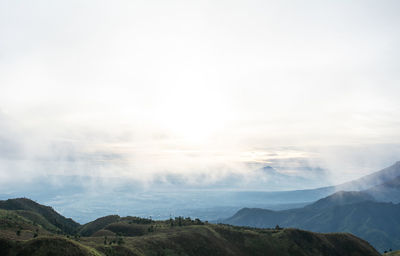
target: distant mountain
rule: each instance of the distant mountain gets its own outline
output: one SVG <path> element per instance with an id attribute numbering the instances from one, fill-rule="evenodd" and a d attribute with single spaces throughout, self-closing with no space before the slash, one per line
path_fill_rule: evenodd
<path id="1" fill-rule="evenodd" d="M 135 217 L 120 217 L 116 215 L 107 216 L 96 220 L 81 227 L 80 235 L 67 236 L 44 230 L 41 226 L 17 214 L 15 208 L 21 208 L 21 204 L 26 208 L 35 211 L 42 208 L 44 215 L 50 207 L 34 204 L 26 199 L 10 200 L 6 205 L 14 210 L 0 210 L 0 256 L 36 256 L 45 255 L 68 256 L 74 255 L 85 256 L 99 256 L 103 255 L 124 256 L 182 255 L 193 256 L 215 255 L 228 256 L 251 256 L 272 255 L 291 256 L 295 255 L 304 256 L 376 256 L 380 255 L 372 246 L 365 241 L 347 233 L 327 234 L 322 234 L 294 229 L 260 229 L 237 227 L 204 223 L 203 221 L 180 217 L 163 221 L 157 221 Z"/>
<path id="2" fill-rule="evenodd" d="M 378 201 L 387 202 L 400 203 L 400 160 L 391 166 L 355 180 L 334 186 L 323 187 L 314 189 L 299 190 L 291 191 L 267 192 L 259 192 L 264 194 L 266 204 L 267 203 L 285 202 L 290 203 L 312 202 L 324 197 L 326 197 L 338 191 L 365 191 L 364 197 L 368 194 Z M 350 200 L 350 194 L 347 194 L 347 200 Z M 339 194 L 335 195 L 339 197 Z"/>
<path id="3" fill-rule="evenodd" d="M 343 205 L 357 203 L 367 201 L 375 201 L 375 198 L 369 194 L 365 192 L 353 191 L 339 191 L 329 196 L 319 200 L 314 203 L 311 204 L 306 206 L 305 208 L 309 209 L 313 209 L 320 210 L 326 208 L 330 208 L 330 207 Z"/>
<path id="4" fill-rule="evenodd" d="M 389 167 L 358 179 L 334 186 L 323 187 L 314 189 L 269 192 L 267 191 L 244 191 L 232 192 L 235 199 L 241 202 L 247 200 L 249 205 L 252 201 L 256 200 L 259 205 L 262 200 L 266 204 L 276 204 L 284 202 L 288 204 L 300 204 L 306 202 L 310 203 L 330 195 L 338 191 L 364 191 L 379 201 L 388 202 L 400 202 L 400 188 L 396 185 L 400 183 L 400 161 Z M 270 172 L 278 178 L 276 179 L 282 178 L 272 167 L 266 166 L 262 171 Z M 351 195 L 347 194 L 347 198 Z M 384 183 L 388 183 L 385 186 Z M 365 193 L 364 196 L 368 196 Z"/>
<path id="5" fill-rule="evenodd" d="M 349 232 L 358 236 L 368 241 L 375 247 L 381 251 L 391 248 L 396 249 L 400 248 L 400 204 L 377 202 L 367 192 L 338 192 L 334 194 L 302 208 L 280 211 L 274 211 L 262 209 L 253 209 L 245 208 L 239 211 L 230 218 L 226 219 L 223 223 L 241 226 L 246 226 L 262 228 L 271 228 L 277 225 L 287 227 L 299 228 L 317 232 Z"/>
<path id="6" fill-rule="evenodd" d="M 80 223 L 85 223 L 99 217 L 114 214 L 117 208 L 120 215 L 134 215 L 142 217 L 154 216 L 152 218 L 163 219 L 168 218 L 171 214 L 177 216 L 181 215 L 210 220 L 224 219 L 231 216 L 240 209 L 244 207 L 253 208 L 265 208 L 278 210 L 304 206 L 340 190 L 350 190 L 367 189 L 400 176 L 399 162 L 392 166 L 376 173 L 373 179 L 362 179 L 343 184 L 344 189 L 340 189 L 342 185 L 310 189 L 290 191 L 267 191 L 272 188 L 268 184 L 276 183 L 275 189 L 279 186 L 280 181 L 287 179 L 292 182 L 287 176 L 270 166 L 266 166 L 252 173 L 250 180 L 257 179 L 259 183 L 258 190 L 249 191 L 238 187 L 234 189 L 226 189 L 229 184 L 238 184 L 247 182 L 245 176 L 239 175 L 229 178 L 224 184 L 219 182 L 217 187 L 196 189 L 182 189 L 178 179 L 171 177 L 159 180 L 160 184 L 145 188 L 143 183 L 133 181 L 128 179 L 114 178 L 103 179 L 98 177 L 82 176 L 54 176 L 42 177 L 35 179 L 30 183 L 19 182 L 18 186 L 14 185 L 8 188 L 1 187 L 0 199 L 5 199 L 13 197 L 22 197 L 28 195 L 39 202 L 50 203 L 64 214 L 72 217 Z M 305 169 L 305 173 L 318 173 L 321 171 Z M 203 181 L 206 177 L 197 176 Z M 387 202 L 398 202 L 393 200 L 387 200 Z M 172 184 L 169 187 L 164 182 Z"/>
<path id="7" fill-rule="evenodd" d="M 399 177 L 392 179 L 391 180 L 384 183 L 365 190 L 365 192 L 369 194 L 379 201 L 386 202 L 400 203 L 400 175 Z"/>
<path id="8" fill-rule="evenodd" d="M 72 234 L 76 232 L 81 225 L 69 218 L 66 218 L 55 211 L 53 208 L 39 204 L 29 199 L 25 198 L 18 198 L 16 199 L 9 199 L 4 201 L 0 200 L 0 209 L 9 210 L 13 210 L 20 215 L 35 222 L 37 218 L 38 220 L 37 214 L 45 220 L 51 225 L 55 226 L 61 231 L 68 234 Z"/>

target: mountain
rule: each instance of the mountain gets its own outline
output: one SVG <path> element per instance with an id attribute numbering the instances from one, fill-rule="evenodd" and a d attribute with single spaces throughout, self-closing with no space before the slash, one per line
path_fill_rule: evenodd
<path id="1" fill-rule="evenodd" d="M 16 199 L 0 200 L 0 209 L 9 210 L 14 210 L 18 214 L 37 223 L 40 219 L 42 225 L 47 225 L 51 231 L 51 226 L 58 228 L 62 232 L 69 234 L 72 234 L 76 232 L 81 225 L 69 218 L 66 218 L 55 211 L 53 208 L 39 204 L 29 199 L 25 198 L 18 198 Z M 46 222 L 46 224 L 43 223 Z"/>
<path id="2" fill-rule="evenodd" d="M 392 179 L 389 181 L 384 183 L 365 190 L 365 192 L 369 194 L 379 201 L 386 202 L 400 203 L 400 175 L 399 177 Z"/>
<path id="3" fill-rule="evenodd" d="M 206 189 L 185 189 L 177 188 L 172 182 L 170 186 L 151 186 L 151 189 L 145 188 L 142 183 L 124 178 L 111 178 L 103 179 L 98 177 L 82 176 L 53 176 L 39 177 L 27 182 L 20 182 L 16 185 L 0 187 L 0 199 L 14 198 L 29 195 L 37 201 L 44 203 L 50 202 L 57 209 L 62 209 L 62 213 L 72 217 L 80 223 L 86 223 L 101 216 L 112 215 L 118 209 L 118 215 L 134 215 L 142 217 L 151 216 L 156 219 L 167 219 L 170 215 L 177 216 L 182 215 L 211 221 L 230 217 L 243 207 L 254 208 L 263 208 L 279 210 L 301 207 L 341 190 L 350 190 L 369 189 L 375 186 L 394 179 L 400 176 L 399 162 L 374 174 L 367 179 L 362 179 L 336 186 L 290 191 L 268 191 L 270 183 L 266 182 L 264 187 L 260 186 L 262 190 L 252 191 L 237 189 Z M 272 167 L 266 166 L 251 175 L 252 179 L 258 179 L 261 185 L 264 177 L 274 177 L 271 182 L 280 181 L 286 177 Z M 240 175 L 232 178 L 242 183 L 246 181 L 246 177 Z M 307 173 L 320 172 L 317 170 L 307 170 Z M 222 188 L 226 187 L 226 183 Z"/>
<path id="4" fill-rule="evenodd" d="M 366 190 L 375 186 L 377 186 L 384 183 L 392 181 L 392 180 L 400 177 L 400 161 L 399 161 L 394 164 L 393 165 L 371 174 L 355 180 L 336 186 L 335 185 L 336 190 Z"/>
<path id="5" fill-rule="evenodd" d="M 247 205 L 255 205 L 251 202 L 256 202 L 259 206 L 263 201 L 265 205 L 270 204 L 278 204 L 284 202 L 288 204 L 308 204 L 330 195 L 338 191 L 363 191 L 379 201 L 388 202 L 400 202 L 400 188 L 396 185 L 400 183 L 400 160 L 391 166 L 355 180 L 334 186 L 323 187 L 314 189 L 310 189 L 287 191 L 278 191 L 274 192 L 262 191 L 242 191 L 232 192 L 232 197 L 243 204 L 247 200 Z M 274 173 L 277 172 L 268 166 L 262 170 Z"/>
<path id="6" fill-rule="evenodd" d="M 322 234 L 294 229 L 257 229 L 218 224 L 209 224 L 196 219 L 178 217 L 174 219 L 159 221 L 135 217 L 121 217 L 114 215 L 103 217 L 80 227 L 80 233 L 73 236 L 59 234 L 45 229 L 40 225 L 18 214 L 18 210 L 0 210 L 0 255 L 9 256 L 39 256 L 44 255 L 67 256 L 75 255 L 80 256 L 92 256 L 111 255 L 115 256 L 172 255 L 202 256 L 207 255 L 232 255 L 246 256 L 269 255 L 330 256 L 376 256 L 380 255 L 372 246 L 365 241 L 353 235 L 345 233 Z M 49 209 L 45 206 L 39 205 L 41 209 Z M 38 209 L 31 207 L 33 211 Z"/>
<path id="7" fill-rule="evenodd" d="M 271 228 L 277 225 L 287 227 L 299 228 L 317 232 L 348 232 L 356 235 L 368 241 L 376 248 L 381 251 L 391 248 L 397 249 L 400 248 L 400 204 L 377 202 L 371 196 L 365 192 L 345 192 L 341 191 L 302 208 L 280 211 L 274 211 L 263 209 L 254 209 L 244 208 L 231 217 L 222 222 L 233 225 L 263 228 Z"/>
<path id="8" fill-rule="evenodd" d="M 314 203 L 311 204 L 306 206 L 305 208 L 310 209 L 314 209 L 318 210 L 335 206 L 350 204 L 367 201 L 375 201 L 375 198 L 369 194 L 365 192 L 353 191 L 339 191 L 329 196 L 319 200 Z"/>

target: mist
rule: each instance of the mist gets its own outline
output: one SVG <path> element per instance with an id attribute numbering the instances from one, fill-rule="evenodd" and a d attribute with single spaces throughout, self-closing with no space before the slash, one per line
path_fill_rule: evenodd
<path id="1" fill-rule="evenodd" d="M 399 160 L 400 140 L 398 69 L 399 19 L 396 11 L 399 6 L 397 1 L 370 2 L 310 1 L 306 3 L 269 1 L 168 2 L 152 1 L 116 1 L 112 6 L 106 1 L 71 1 L 67 3 L 18 1 L 0 3 L 0 89 L 0 182 L 9 186 L 43 177 L 55 184 L 62 184 L 65 176 L 78 177 L 89 189 L 117 187 L 115 179 L 129 180 L 148 189 L 165 183 L 174 188 L 189 188 L 272 191 L 311 188 L 336 184 L 354 179 L 385 167 Z"/>

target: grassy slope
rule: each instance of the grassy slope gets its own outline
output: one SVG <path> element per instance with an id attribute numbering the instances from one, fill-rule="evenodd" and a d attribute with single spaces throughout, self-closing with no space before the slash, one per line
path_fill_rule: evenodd
<path id="1" fill-rule="evenodd" d="M 31 211 L 21 210 L 17 210 L 13 212 L 31 221 L 32 222 L 37 224 L 41 226 L 45 229 L 49 231 L 57 233 L 57 232 L 61 232 L 61 230 L 52 224 L 42 216 L 39 214 Z"/>
<path id="2" fill-rule="evenodd" d="M 11 240 L 0 239 L 0 255 L 7 255 L 12 256 L 16 255 L 21 256 L 45 256 L 49 255 L 68 256 L 101 256 L 98 252 L 91 248 L 89 248 L 74 241 L 61 237 L 42 237 L 33 239 L 23 242 L 18 243 Z"/>
<path id="3" fill-rule="evenodd" d="M 122 251 L 128 255 L 191 255 L 195 256 L 212 255 L 259 255 L 306 256 L 320 255 L 343 256 L 380 255 L 370 245 L 354 236 L 347 234 L 330 234 L 326 235 L 292 229 L 282 230 L 278 231 L 272 230 L 267 230 L 249 229 L 219 225 L 206 225 L 202 226 L 197 226 L 175 227 L 139 237 L 123 237 L 124 242 L 121 246 L 115 245 L 111 246 L 102 244 L 104 238 L 82 238 L 81 242 L 89 246 L 92 246 L 102 253 Z"/>
<path id="4" fill-rule="evenodd" d="M 389 252 L 382 255 L 386 256 L 400 256 L 400 251 L 392 251 L 394 252 Z"/>
<path id="5" fill-rule="evenodd" d="M 40 225 L 18 214 L 14 211 L 0 210 L 0 238 L 15 240 L 24 240 L 28 239 L 33 238 L 35 234 L 48 235 L 52 233 L 45 229 Z"/>
<path id="6" fill-rule="evenodd" d="M 59 214 L 52 208 L 48 206 L 41 205 L 29 199 L 25 198 L 18 198 L 16 199 L 10 199 L 3 201 L 2 199 L 0 202 L 0 209 L 9 210 L 21 210 L 33 212 L 39 214 L 46 220 L 50 223 L 64 232 L 68 234 L 73 234 L 79 229 L 80 225 L 71 219 L 63 216 Z"/>
<path id="7" fill-rule="evenodd" d="M 103 217 L 102 217 L 95 220 L 84 225 L 80 228 L 79 233 L 84 236 L 90 236 L 97 232 L 98 231 L 104 228 L 108 225 L 115 222 L 118 222 L 120 218 L 118 215 L 111 215 Z"/>

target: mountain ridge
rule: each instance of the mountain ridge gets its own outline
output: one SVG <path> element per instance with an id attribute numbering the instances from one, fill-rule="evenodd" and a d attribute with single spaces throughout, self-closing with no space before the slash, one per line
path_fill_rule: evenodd
<path id="1" fill-rule="evenodd" d="M 66 233 L 71 234 L 75 233 L 80 226 L 81 225 L 70 218 L 66 218 L 57 212 L 51 207 L 42 205 L 30 199 L 26 198 L 14 198 L 16 199 L 0 200 L 0 209 L 9 210 L 16 210 L 14 211 L 22 210 L 34 212 L 39 214 L 50 223 L 61 230 Z M 27 215 L 23 217 L 29 218 Z"/>
<path id="2" fill-rule="evenodd" d="M 193 220 L 181 217 L 162 221 L 132 217 L 120 217 L 116 215 L 106 216 L 92 221 L 87 228 L 82 230 L 90 231 L 90 235 L 85 235 L 85 232 L 76 233 L 72 236 L 59 234 L 52 232 L 44 232 L 40 226 L 23 217 L 18 217 L 18 210 L 0 210 L 0 255 L 9 256 L 40 256 L 44 255 L 67 256 L 75 255 L 80 256 L 134 256 L 175 255 L 202 256 L 206 255 L 247 256 L 275 255 L 288 256 L 296 255 L 303 256 L 376 256 L 380 255 L 369 243 L 353 235 L 347 233 L 323 234 L 295 229 L 257 229 L 205 223 L 197 219 Z M 92 232 L 101 233 L 100 237 Z M 37 207 L 30 210 L 42 209 Z"/>
<path id="3" fill-rule="evenodd" d="M 271 228 L 277 225 L 285 227 L 299 228 L 317 232 L 349 232 L 369 241 L 370 243 L 381 251 L 390 248 L 400 249 L 400 235 L 398 231 L 400 228 L 400 204 L 396 204 L 372 200 L 371 196 L 364 192 L 343 192 L 341 191 L 317 201 L 302 208 L 292 209 L 280 211 L 272 211 L 267 209 L 253 208 L 244 208 L 238 211 L 236 214 L 221 222 L 233 225 L 254 227 L 261 228 Z M 348 196 L 349 198 L 343 199 Z"/>

